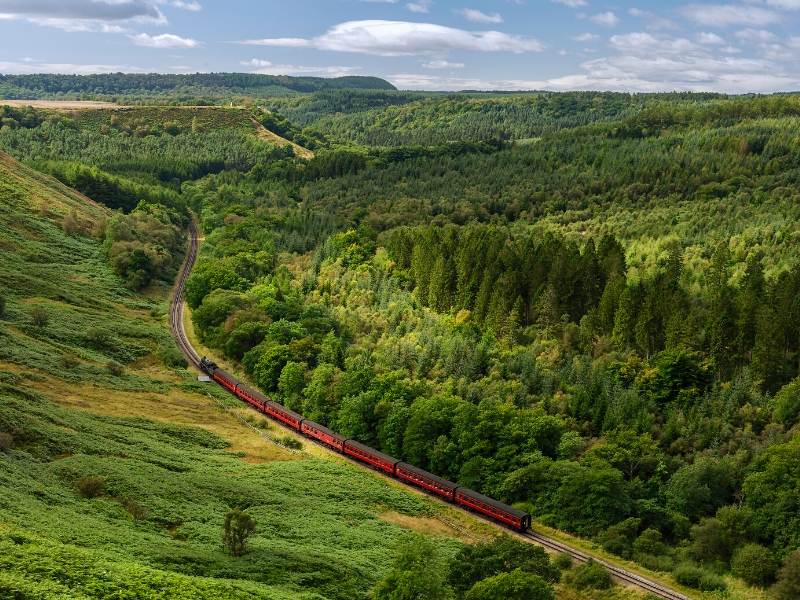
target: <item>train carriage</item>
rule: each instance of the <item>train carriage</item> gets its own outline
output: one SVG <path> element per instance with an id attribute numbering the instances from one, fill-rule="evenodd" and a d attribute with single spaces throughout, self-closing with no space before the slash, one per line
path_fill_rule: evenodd
<path id="1" fill-rule="evenodd" d="M 455 493 L 455 502 L 460 505 L 480 513 L 520 531 L 524 531 L 530 528 L 531 522 L 531 518 L 529 514 L 471 490 L 467 488 L 458 488 Z"/>
<path id="2" fill-rule="evenodd" d="M 424 489 L 450 501 L 454 500 L 455 491 L 459 487 L 453 483 L 407 463 L 397 463 L 395 473 L 398 478 L 411 484 Z"/>
<path id="3" fill-rule="evenodd" d="M 268 400 L 264 395 L 238 382 L 236 389 L 236 395 L 255 408 L 264 413 L 264 407 Z"/>
<path id="4" fill-rule="evenodd" d="M 264 406 L 264 412 L 281 422 L 295 430 L 300 430 L 301 423 L 304 419 L 301 415 L 273 401 L 267 400 Z"/>
<path id="5" fill-rule="evenodd" d="M 336 433 L 324 426 L 306 419 L 302 421 L 300 430 L 303 434 L 320 441 L 340 452 L 344 450 L 344 444 L 347 439 L 346 437 Z"/>
<path id="6" fill-rule="evenodd" d="M 348 455 L 375 468 L 391 475 L 395 475 L 395 467 L 399 461 L 370 447 L 353 440 L 347 439 L 344 444 L 343 452 Z"/>
<path id="7" fill-rule="evenodd" d="M 221 368 L 215 368 L 211 376 L 213 380 L 235 395 L 237 395 L 236 388 L 239 383 L 237 379 Z"/>

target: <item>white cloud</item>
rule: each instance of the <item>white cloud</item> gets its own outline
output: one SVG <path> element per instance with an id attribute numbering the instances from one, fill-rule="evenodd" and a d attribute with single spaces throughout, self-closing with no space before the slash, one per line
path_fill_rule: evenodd
<path id="1" fill-rule="evenodd" d="M 198 41 L 191 38 L 185 38 L 172 34 L 164 34 L 153 36 L 143 33 L 131 35 L 129 37 L 135 45 L 144 47 L 155 48 L 197 48 L 200 44 Z"/>
<path id="2" fill-rule="evenodd" d="M 410 11 L 416 13 L 428 13 L 430 9 L 430 5 L 432 4 L 431 0 L 418 0 L 414 2 L 410 2 L 406 4 L 406 8 Z"/>
<path id="3" fill-rule="evenodd" d="M 169 3 L 174 7 L 193 12 L 197 12 L 202 10 L 202 6 L 198 2 L 194 1 L 178 0 L 173 0 Z"/>
<path id="4" fill-rule="evenodd" d="M 743 41 L 756 44 L 763 44 L 772 42 L 776 40 L 777 36 L 773 33 L 767 30 L 758 30 L 749 28 L 735 32 L 735 37 Z"/>
<path id="5" fill-rule="evenodd" d="M 800 0 L 766 0 L 766 3 L 771 6 L 782 9 L 793 10 L 800 10 Z"/>
<path id="6" fill-rule="evenodd" d="M 361 53 L 382 56 L 406 56 L 444 53 L 454 50 L 465 50 L 489 52 L 507 52 L 520 53 L 542 51 L 542 43 L 533 38 L 508 34 L 496 31 L 470 31 L 433 24 L 400 21 L 366 20 L 345 22 L 334 26 L 322 35 L 313 39 L 289 38 L 246 40 L 241 43 L 252 45 L 293 47 L 306 46 L 328 51 Z"/>
<path id="7" fill-rule="evenodd" d="M 253 59 L 241 62 L 242 65 L 252 68 L 250 72 L 255 73 L 273 75 L 315 75 L 333 77 L 352 75 L 362 70 L 361 67 L 351 66 L 310 66 L 273 64 L 271 61 L 258 59 Z"/>
<path id="8" fill-rule="evenodd" d="M 437 70 L 450 69 L 461 69 L 465 67 L 465 63 L 455 63 L 444 60 L 433 60 L 422 64 L 423 67 L 427 69 Z"/>
<path id="9" fill-rule="evenodd" d="M 21 61 L 0 61 L 0 72 L 8 74 L 31 74 L 35 73 L 56 74 L 77 74 L 81 75 L 124 72 L 129 73 L 142 73 L 153 72 L 154 69 L 121 64 L 89 64 L 44 62 L 31 59 L 25 59 Z"/>
<path id="10" fill-rule="evenodd" d="M 550 0 L 555 3 L 564 5 L 573 8 L 583 7 L 588 5 L 587 0 Z"/>
<path id="11" fill-rule="evenodd" d="M 503 17 L 498 13 L 494 13 L 488 14 L 476 9 L 465 8 L 460 11 L 458 11 L 464 18 L 472 22 L 479 23 L 499 24 L 503 22 Z"/>
<path id="12" fill-rule="evenodd" d="M 154 2 L 146 0 L 0 0 L 0 19 L 22 19 L 40 25 L 54 27 L 70 31 L 99 31 L 116 33 L 122 31 L 121 24 L 132 23 L 143 23 L 166 24 L 166 18 Z"/>
<path id="13" fill-rule="evenodd" d="M 589 17 L 589 20 L 597 24 L 609 27 L 615 26 L 619 23 L 619 19 L 614 12 L 610 11 L 600 13 L 596 14 Z"/>
<path id="14" fill-rule="evenodd" d="M 716 4 L 706 5 L 693 4 L 685 6 L 680 9 L 681 14 L 689 20 L 702 25 L 714 27 L 725 27 L 733 25 L 760 26 L 771 24 L 780 20 L 781 16 L 776 12 L 756 6 L 742 5 Z"/>
<path id="15" fill-rule="evenodd" d="M 708 45 L 722 45 L 726 42 L 723 38 L 716 34 L 711 32 L 700 32 L 696 35 L 696 39 L 699 44 Z"/>
<path id="16" fill-rule="evenodd" d="M 592 42 L 598 40 L 600 36 L 588 32 L 577 35 L 572 38 L 573 40 L 578 42 L 585 43 Z"/>

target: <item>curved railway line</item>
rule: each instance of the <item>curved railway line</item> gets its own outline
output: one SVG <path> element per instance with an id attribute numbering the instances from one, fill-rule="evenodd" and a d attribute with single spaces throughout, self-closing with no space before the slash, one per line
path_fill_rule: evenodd
<path id="1" fill-rule="evenodd" d="M 624 584 L 638 588 L 656 597 L 666 600 L 690 600 L 687 596 L 664 585 L 606 561 L 551 538 L 529 530 L 523 533 L 513 532 L 520 538 L 537 544 L 549 550 L 567 554 L 578 563 L 584 563 L 593 560 L 607 569 L 615 579 Z M 199 370 L 201 358 L 189 341 L 183 326 L 183 297 L 186 281 L 197 257 L 198 247 L 198 232 L 196 224 L 193 220 L 189 228 L 189 238 L 187 255 L 178 276 L 170 308 L 170 326 L 176 342 L 190 364 Z M 361 464 L 354 461 L 350 461 L 354 464 Z"/>

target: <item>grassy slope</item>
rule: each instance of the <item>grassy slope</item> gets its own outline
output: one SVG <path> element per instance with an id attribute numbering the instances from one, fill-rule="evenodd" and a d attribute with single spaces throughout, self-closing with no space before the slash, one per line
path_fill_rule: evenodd
<path id="1" fill-rule="evenodd" d="M 146 590 L 162 590 L 165 598 L 358 598 L 383 573 L 393 558 L 393 546 L 414 527 L 424 528 L 432 503 L 390 485 L 346 463 L 292 454 L 270 444 L 235 418 L 234 402 L 212 388 L 199 388 L 189 373 L 164 369 L 153 355 L 159 346 L 171 343 L 162 318 L 166 289 L 145 300 L 122 289 L 104 262 L 98 244 L 88 237 L 66 237 L 59 224 L 63 215 L 74 208 L 87 229 L 106 212 L 4 157 L 0 165 L 0 281 L 8 302 L 7 315 L 0 323 L 0 430 L 14 435 L 12 449 L 0 454 L 0 597 L 19 592 L 24 598 L 142 597 Z M 229 506 L 247 506 L 260 525 L 249 555 L 235 561 L 221 551 L 219 541 L 221 521 Z M 106 477 L 106 495 L 93 501 L 81 498 L 75 491 L 75 480 L 88 474 Z M 103 348 L 90 348 L 85 332 L 92 327 L 109 330 L 115 342 Z M 40 330 L 31 325 L 30 310 L 39 305 L 51 315 L 48 326 Z M 104 366 L 110 359 L 128 363 L 123 376 L 113 376 Z M 458 546 L 450 537 L 435 536 L 446 555 Z M 203 427 L 186 428 L 167 421 Z"/>

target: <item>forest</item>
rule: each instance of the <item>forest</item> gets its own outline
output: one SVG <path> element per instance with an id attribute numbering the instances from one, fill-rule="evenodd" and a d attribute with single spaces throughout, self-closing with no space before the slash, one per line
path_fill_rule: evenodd
<path id="1" fill-rule="evenodd" d="M 306 93 L 327 89 L 374 89 L 391 90 L 395 87 L 381 78 L 353 76 L 334 78 L 278 76 L 242 73 L 148 74 L 112 73 L 92 75 L 60 75 L 52 74 L 6 75 L 0 74 L 0 97 L 8 99 L 71 99 L 94 100 L 124 99 L 128 101 L 161 99 L 169 104 L 221 104 L 232 96 L 269 96 L 297 93 Z"/>
<path id="2" fill-rule="evenodd" d="M 132 216 L 154 211 L 178 226 L 190 208 L 199 216 L 206 240 L 185 292 L 199 339 L 266 392 L 305 416 L 430 471 L 530 511 L 537 522 L 585 537 L 608 552 L 669 576 L 685 586 L 721 594 L 745 583 L 782 600 L 800 595 L 800 527 L 798 522 L 800 389 L 800 267 L 798 212 L 800 100 L 794 96 L 730 98 L 713 95 L 430 95 L 355 90 L 322 92 L 264 102 L 276 111 L 261 124 L 302 140 L 316 140 L 315 157 L 307 161 L 258 141 L 237 118 L 201 130 L 175 114 L 137 135 L 137 115 L 71 118 L 56 122 L 44 112 L 26 113 L 0 131 L 0 147 Z M 415 557 L 398 563 L 395 579 L 414 571 Z"/>

